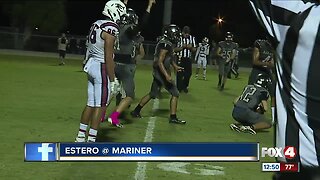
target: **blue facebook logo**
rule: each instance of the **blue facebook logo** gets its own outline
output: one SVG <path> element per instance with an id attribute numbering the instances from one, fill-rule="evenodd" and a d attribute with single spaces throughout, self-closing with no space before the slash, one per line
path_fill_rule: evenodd
<path id="1" fill-rule="evenodd" d="M 26 143 L 25 146 L 25 161 L 56 161 L 56 144 L 54 143 Z"/>

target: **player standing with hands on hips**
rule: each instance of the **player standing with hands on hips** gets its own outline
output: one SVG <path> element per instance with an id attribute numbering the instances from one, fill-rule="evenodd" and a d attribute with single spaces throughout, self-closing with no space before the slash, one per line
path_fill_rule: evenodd
<path id="1" fill-rule="evenodd" d="M 95 142 L 100 121 L 103 109 L 107 104 L 112 94 L 116 94 L 119 90 L 119 83 L 115 77 L 114 66 L 115 66 L 113 58 L 114 54 L 114 45 L 117 34 L 118 36 L 119 30 L 118 23 L 120 19 L 126 12 L 126 6 L 119 0 L 111 0 L 106 3 L 102 14 L 106 16 L 106 20 L 98 20 L 92 24 L 87 41 L 87 46 L 86 61 L 83 70 L 87 73 L 88 83 L 88 97 L 87 104 L 82 113 L 79 131 L 75 142 Z M 90 127 L 87 139 L 85 139 L 89 123 Z"/>

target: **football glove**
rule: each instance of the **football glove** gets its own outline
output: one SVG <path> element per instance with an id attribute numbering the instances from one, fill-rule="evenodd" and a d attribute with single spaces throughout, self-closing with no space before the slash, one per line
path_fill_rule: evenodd
<path id="1" fill-rule="evenodd" d="M 261 113 L 259 114 L 264 114 L 265 111 L 263 105 L 261 104 L 259 104 L 256 110 L 256 112 Z"/>
<path id="2" fill-rule="evenodd" d="M 115 95 L 119 93 L 120 89 L 120 84 L 118 80 L 117 79 L 116 77 L 114 80 L 115 81 L 110 82 L 110 90 L 112 95 Z"/>

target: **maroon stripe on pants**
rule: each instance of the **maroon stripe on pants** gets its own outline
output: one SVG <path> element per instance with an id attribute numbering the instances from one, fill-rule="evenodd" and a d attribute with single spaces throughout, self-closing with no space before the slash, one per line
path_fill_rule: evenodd
<path id="1" fill-rule="evenodd" d="M 101 69 L 102 85 L 101 90 L 102 94 L 101 99 L 102 97 L 101 102 L 101 107 L 105 107 L 107 102 L 108 94 L 108 84 L 106 71 L 106 67 L 104 63 L 101 63 Z"/>

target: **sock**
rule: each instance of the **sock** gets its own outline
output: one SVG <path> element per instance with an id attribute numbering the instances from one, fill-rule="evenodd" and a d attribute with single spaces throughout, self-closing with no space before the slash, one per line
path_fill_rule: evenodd
<path id="1" fill-rule="evenodd" d="M 171 114 L 170 117 L 170 119 L 176 119 L 177 118 L 176 114 Z"/>
<path id="2" fill-rule="evenodd" d="M 91 142 L 95 142 L 96 141 L 97 131 L 97 130 L 90 128 L 88 137 L 88 141 Z"/>
<path id="3" fill-rule="evenodd" d="M 206 77 L 206 69 L 204 69 L 203 72 L 203 77 Z"/>
<path id="4" fill-rule="evenodd" d="M 272 115 L 271 113 L 272 117 L 272 124 L 276 123 L 275 122 L 275 107 L 271 107 L 271 111 Z"/>
<path id="5" fill-rule="evenodd" d="M 118 119 L 118 118 L 120 114 L 120 112 L 114 111 L 110 116 L 110 118 L 114 119 Z"/>
<path id="6" fill-rule="evenodd" d="M 104 122 L 106 113 L 104 112 L 102 113 L 101 122 Z"/>
<path id="7" fill-rule="evenodd" d="M 140 113 L 141 110 L 143 106 L 142 107 L 139 103 L 134 110 L 134 112 L 139 113 Z"/>
<path id="8" fill-rule="evenodd" d="M 86 133 L 88 125 L 81 123 L 80 122 L 79 132 L 78 133 L 78 137 L 85 137 L 86 135 Z"/>
<path id="9" fill-rule="evenodd" d="M 119 122 L 118 118 L 120 114 L 120 112 L 115 111 L 110 115 L 111 121 L 112 119 L 112 124 L 114 124 L 115 125 L 120 123 L 120 120 Z"/>
<path id="10" fill-rule="evenodd" d="M 219 75 L 219 81 L 218 85 L 221 85 L 222 75 Z"/>

